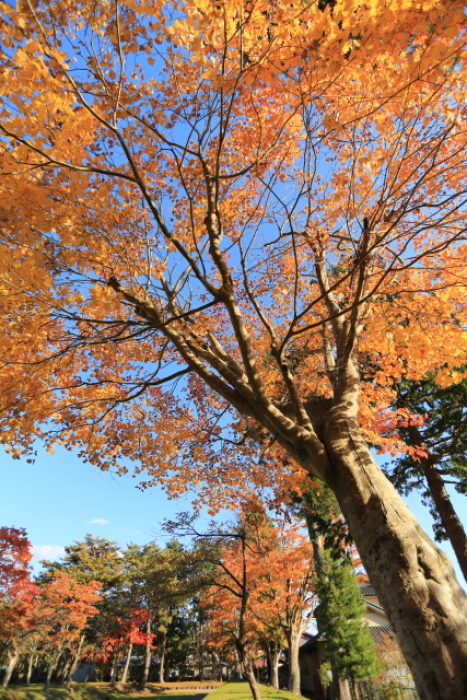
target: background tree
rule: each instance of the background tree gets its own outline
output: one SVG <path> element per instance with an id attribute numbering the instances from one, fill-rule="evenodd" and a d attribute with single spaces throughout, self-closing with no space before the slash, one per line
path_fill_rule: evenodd
<path id="1" fill-rule="evenodd" d="M 456 700 L 467 693 L 465 626 L 467 601 L 446 558 L 426 536 L 370 454 L 367 444 L 379 441 L 382 411 L 394 402 L 393 388 L 402 378 L 419 379 L 444 364 L 445 377 L 465 359 L 466 178 L 465 87 L 462 68 L 465 51 L 465 11 L 461 0 L 375 1 L 368 5 L 275 2 L 273 8 L 259 0 L 245 6 L 235 0 L 174 4 L 73 1 L 2 6 L 1 132 L 2 136 L 2 296 L 1 353 L 2 437 L 17 456 L 42 436 L 49 450 L 55 441 L 82 449 L 97 466 L 123 471 L 128 458 L 155 483 L 166 483 L 174 496 L 199 483 L 202 499 L 218 507 L 234 498 L 244 480 L 276 487 L 278 498 L 303 480 L 303 472 L 322 479 L 335 493 L 366 568 L 391 621 L 424 700 Z M 288 454 L 298 467 L 276 472 L 249 436 L 262 430 L 272 457 Z M 376 381 L 366 381 L 362 372 L 369 363 L 382 365 Z"/>
<path id="2" fill-rule="evenodd" d="M 175 632 L 178 613 L 194 594 L 194 580 L 188 573 L 187 554 L 178 542 L 171 540 L 164 549 L 153 543 L 143 546 L 129 545 L 125 554 L 125 569 L 128 573 L 132 589 L 132 599 L 139 608 L 147 610 L 146 627 L 146 642 L 144 655 L 143 672 L 140 681 L 140 688 L 144 688 L 149 678 L 152 651 L 157 644 L 159 659 L 159 683 L 164 682 L 165 676 L 166 653 L 175 653 L 175 639 L 169 640 L 170 631 Z"/>
<path id="3" fill-rule="evenodd" d="M 312 547 L 305 537 L 298 532 L 296 526 L 281 526 L 277 531 L 278 546 L 273 550 L 270 562 L 266 564 L 270 569 L 269 580 L 262 596 L 275 606 L 276 616 L 282 627 L 287 641 L 289 671 L 288 686 L 290 691 L 297 695 L 301 695 L 301 678 L 299 660 L 300 641 L 316 603 L 316 595 L 314 581 L 314 561 L 312 553 Z M 260 609 L 258 616 L 264 624 L 265 618 Z M 266 616 L 270 618 L 270 611 L 266 608 Z M 276 646 L 276 662 L 279 651 Z"/>
<path id="4" fill-rule="evenodd" d="M 278 684 L 277 666 L 281 649 L 280 641 L 284 638 L 289 651 L 289 689 L 300 696 L 299 641 L 315 602 L 311 564 L 311 546 L 295 527 L 275 524 L 268 516 L 262 503 L 255 499 L 250 499 L 244 505 L 238 519 L 238 537 L 235 531 L 230 539 L 226 534 L 218 533 L 217 538 L 223 538 L 223 548 L 218 559 L 210 558 L 219 573 L 214 571 L 207 600 L 208 611 L 218 644 L 222 645 L 228 636 L 234 639 L 244 676 L 253 675 L 252 658 L 258 646 L 266 647 L 266 652 L 270 660 L 272 682 Z M 210 535 L 209 542 L 214 540 L 216 535 Z"/>
<path id="5" fill-rule="evenodd" d="M 233 640 L 240 670 L 248 683 L 254 700 L 261 700 L 259 688 L 256 680 L 252 658 L 253 650 L 251 603 L 250 599 L 255 582 L 255 574 L 252 570 L 252 562 L 257 563 L 259 558 L 258 543 L 252 537 L 247 522 L 241 522 L 232 530 L 213 525 L 211 532 L 203 535 L 192 529 L 190 533 L 201 539 L 197 554 L 200 559 L 211 566 L 203 575 L 203 581 L 209 601 L 207 609 L 215 628 L 214 636 L 223 644 L 226 634 Z"/>
<path id="6" fill-rule="evenodd" d="M 466 459 L 467 439 L 466 422 L 467 400 L 467 382 L 459 372 L 460 381 L 444 387 L 440 377 L 433 373 L 418 381 L 405 381 L 399 386 L 394 420 L 395 426 L 391 432 L 407 446 L 405 453 L 385 469 L 399 491 L 405 494 L 413 490 L 420 490 L 424 503 L 429 507 L 434 520 L 435 537 L 439 542 L 449 538 L 464 577 L 467 582 L 467 534 L 449 496 L 446 485 L 451 483 L 459 494 L 467 495 L 467 463 Z"/>

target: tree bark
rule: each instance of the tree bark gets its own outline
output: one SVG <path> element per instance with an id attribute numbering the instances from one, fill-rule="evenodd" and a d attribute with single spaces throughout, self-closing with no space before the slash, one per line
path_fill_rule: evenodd
<path id="1" fill-rule="evenodd" d="M 323 432 L 323 440 L 330 464 L 325 479 L 336 495 L 371 581 L 386 612 L 414 678 L 421 700 L 457 700 L 467 696 L 467 597 L 460 587 L 449 559 L 424 532 L 395 489 L 376 464 L 361 434 L 356 420 L 341 406 L 328 411 Z M 309 472 L 314 466 L 309 463 Z"/>
<path id="2" fill-rule="evenodd" d="M 138 688 L 139 690 L 143 690 L 148 682 L 151 662 L 151 642 L 148 640 L 146 643 L 145 648 L 143 670 L 142 676 Z M 147 619 L 146 626 L 146 633 L 149 635 L 151 632 L 151 621 Z"/>
<path id="3" fill-rule="evenodd" d="M 164 683 L 165 661 L 166 636 L 166 632 L 163 632 L 159 654 L 160 655 L 159 674 L 159 682 L 160 684 Z"/>
<path id="4" fill-rule="evenodd" d="M 8 685 L 11 679 L 12 674 L 17 664 L 20 657 L 19 652 L 15 651 L 12 653 L 8 654 L 8 664 L 3 677 L 2 682 L 2 687 L 4 688 L 8 687 Z"/>
<path id="5" fill-rule="evenodd" d="M 131 657 L 133 646 L 132 642 L 131 644 L 130 642 L 127 648 L 127 654 L 125 663 L 121 679 L 121 684 L 125 684 L 127 681 L 128 674 L 130 666 L 131 661 Z"/>

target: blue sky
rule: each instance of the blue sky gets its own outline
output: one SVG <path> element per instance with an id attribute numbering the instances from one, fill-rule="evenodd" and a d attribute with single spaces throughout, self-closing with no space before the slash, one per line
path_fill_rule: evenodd
<path id="1" fill-rule="evenodd" d="M 35 572 L 40 569 L 38 561 L 43 558 L 55 559 L 60 557 L 64 546 L 81 539 L 88 533 L 116 541 L 124 547 L 129 541 L 141 544 L 157 539 L 163 544 L 164 538 L 160 525 L 164 518 L 169 518 L 181 511 L 191 510 L 191 497 L 169 501 L 162 489 L 152 488 L 143 491 L 137 488 L 138 481 L 130 476 L 117 477 L 79 459 L 76 455 L 58 447 L 56 453 L 52 455 L 39 449 L 35 465 L 27 464 L 25 460 L 14 460 L 4 452 L 0 454 L 0 469 L 2 489 L 2 515 L 0 525 L 25 528 L 34 547 L 35 557 L 33 561 Z M 409 505 L 426 531 L 432 536 L 431 517 L 427 509 L 420 504 L 417 494 L 412 494 L 408 500 Z M 467 523 L 467 498 L 454 493 L 453 498 L 458 514 Z M 456 566 L 450 545 L 443 543 L 442 547 Z M 464 581 L 456 565 L 459 581 Z"/>

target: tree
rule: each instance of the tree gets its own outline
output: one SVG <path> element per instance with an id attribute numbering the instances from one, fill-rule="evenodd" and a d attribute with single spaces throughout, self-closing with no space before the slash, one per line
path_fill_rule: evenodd
<path id="1" fill-rule="evenodd" d="M 264 591 L 263 596 L 268 597 L 276 607 L 276 614 L 286 636 L 288 651 L 289 673 L 289 690 L 297 695 L 301 695 L 301 681 L 299 659 L 299 648 L 302 635 L 306 628 L 309 617 L 316 604 L 316 598 L 313 572 L 314 564 L 312 548 L 304 536 L 297 532 L 297 526 L 281 527 L 277 534 L 279 545 L 273 552 L 273 560 L 271 569 L 274 573 L 274 577 L 269 573 L 268 590 Z M 264 615 L 260 617 L 264 622 Z"/>
<path id="2" fill-rule="evenodd" d="M 333 492 L 319 479 L 315 479 L 313 483 L 305 482 L 299 495 L 295 493 L 292 496 L 293 505 L 291 510 L 305 521 L 311 543 L 313 547 L 315 566 L 318 572 L 324 565 L 324 555 L 326 550 L 333 559 L 352 558 L 352 540 L 346 523 L 340 510 L 339 505 Z"/>
<path id="3" fill-rule="evenodd" d="M 65 553 L 60 561 L 49 561 L 45 560 L 41 562 L 44 568 L 43 578 L 50 576 L 56 571 L 64 571 L 68 573 L 80 583 L 86 583 L 99 580 L 103 594 L 110 593 L 124 584 L 125 576 L 123 572 L 124 562 L 120 546 L 115 542 L 88 533 L 83 541 L 76 541 L 70 545 L 65 547 Z"/>
<path id="4" fill-rule="evenodd" d="M 297 695 L 301 694 L 299 658 L 299 642 L 315 602 L 312 571 L 312 549 L 305 537 L 298 532 L 296 527 L 276 524 L 269 518 L 262 503 L 256 499 L 246 501 L 239 515 L 237 526 L 231 533 L 221 531 L 207 535 L 210 543 L 222 544 L 222 549 L 209 559 L 216 567 L 209 577 L 210 590 L 206 601 L 218 642 L 222 645 L 227 637 L 233 638 L 246 677 L 253 693 L 257 692 L 250 680 L 250 675 L 254 679 L 252 664 L 252 650 L 260 644 L 264 647 L 270 661 L 273 683 L 278 685 L 277 668 L 281 647 L 279 643 L 284 635 L 289 652 L 289 689 Z"/>
<path id="5" fill-rule="evenodd" d="M 329 552 L 325 552 L 322 567 L 317 577 L 317 590 L 320 602 L 315 614 L 318 620 L 318 625 L 335 679 L 347 679 L 353 687 L 354 696 L 356 681 L 376 675 L 378 669 L 376 650 L 368 628 L 363 620 L 363 616 L 366 606 L 362 595 L 358 587 L 350 562 L 343 560 L 334 560 Z"/>
<path id="6" fill-rule="evenodd" d="M 427 537 L 370 454 L 367 442 L 378 443 L 382 412 L 394 401 L 393 387 L 401 378 L 418 379 L 443 365 L 444 377 L 460 364 L 465 353 L 465 163 L 464 6 L 459 0 L 353 3 L 303 3 L 228 0 L 165 4 L 131 0 L 93 4 L 85 0 L 31 4 L 26 0 L 15 7 L 2 5 L 1 133 L 2 137 L 2 295 L 1 354 L 2 438 L 16 455 L 30 452 L 37 437 L 78 448 L 98 466 L 124 472 L 126 458 L 175 495 L 200 484 L 200 498 L 215 507 L 232 501 L 245 481 L 276 487 L 278 499 L 303 479 L 303 471 L 321 479 L 333 490 L 424 700 L 456 700 L 467 693 L 464 630 L 467 602 L 448 560 Z M 375 382 L 364 379 L 367 366 L 380 366 Z M 284 452 L 295 462 L 291 469 L 282 469 Z M 258 455 L 258 432 L 267 444 Z"/>
<path id="7" fill-rule="evenodd" d="M 0 594 L 2 601 L 14 599 L 20 595 L 25 583 L 30 582 L 30 561 L 32 557 L 31 544 L 27 536 L 25 528 L 0 527 Z"/>
<path id="8" fill-rule="evenodd" d="M 134 643 L 141 645 L 145 648 L 152 648 L 153 634 L 141 631 L 147 628 L 147 622 L 151 618 L 148 610 L 144 608 L 126 610 L 126 618 L 115 616 L 109 629 L 99 637 L 91 652 L 86 656 L 94 661 L 101 661 L 104 665 L 111 661 L 110 681 L 114 688 L 117 682 L 117 667 L 122 651 L 126 652 L 125 663 L 120 680 L 122 684 L 126 683 L 130 665 L 132 652 Z"/>
<path id="9" fill-rule="evenodd" d="M 434 519 L 435 538 L 439 541 L 449 538 L 466 582 L 467 580 L 467 535 L 446 488 L 446 484 L 453 484 L 458 493 L 467 494 L 467 463 L 466 459 L 467 433 L 465 429 L 465 415 L 467 407 L 467 381 L 463 379 L 456 383 L 445 386 L 436 381 L 436 375 L 431 373 L 420 381 L 405 381 L 399 386 L 395 410 L 395 425 L 390 432 L 398 437 L 406 448 L 405 453 L 385 469 L 399 491 L 406 494 L 413 489 L 421 490 L 424 502 L 429 506 Z"/>
<path id="10" fill-rule="evenodd" d="M 35 597 L 39 591 L 30 578 L 30 568 L 29 564 L 32 557 L 31 544 L 24 528 L 0 527 L 0 652 L 6 655 L 8 661 L 2 681 L 2 687 L 7 687 L 13 672 L 19 660 L 25 641 L 33 632 L 35 627 L 32 612 Z"/>
<path id="11" fill-rule="evenodd" d="M 257 571 L 251 563 L 257 563 L 262 547 L 252 534 L 255 527 L 254 523 L 256 514 L 244 511 L 233 528 L 213 523 L 207 533 L 199 533 L 193 524 L 197 516 L 191 516 L 187 513 L 180 513 L 176 521 L 165 521 L 164 528 L 168 531 L 195 538 L 196 544 L 192 552 L 192 569 L 197 572 L 198 585 L 204 588 L 202 606 L 209 616 L 211 623 L 211 645 L 223 648 L 227 637 L 233 642 L 240 672 L 248 682 L 254 700 L 261 700 L 259 688 L 254 672 L 252 657 L 252 636 L 251 601 L 252 591 L 257 579 Z"/>
<path id="12" fill-rule="evenodd" d="M 375 655 L 368 631 L 362 624 L 362 616 L 365 610 L 364 602 L 357 585 L 357 579 L 351 570 L 360 563 L 347 526 L 334 495 L 327 486 L 317 479 L 312 486 L 308 486 L 301 496 L 294 495 L 295 508 L 306 523 L 314 553 L 319 597 L 323 599 L 316 611 L 316 617 L 319 617 L 319 630 L 324 633 L 324 647 L 331 649 L 330 660 L 320 665 L 319 674 L 323 687 L 330 684 L 327 678 L 327 669 L 332 670 L 339 697 L 343 700 L 350 695 L 348 681 L 352 682 L 352 691 L 355 695 L 355 680 L 373 675 L 376 671 Z M 336 664 L 335 658 L 339 657 Z"/>
<path id="13" fill-rule="evenodd" d="M 142 547 L 130 544 L 125 553 L 125 567 L 131 583 L 132 600 L 139 608 L 147 611 L 145 632 L 146 636 L 143 671 L 139 686 L 142 690 L 148 681 L 150 672 L 152 651 L 157 643 L 159 658 L 159 683 L 164 682 L 166 653 L 169 640 L 168 634 L 177 612 L 193 594 L 193 584 L 189 577 L 185 576 L 187 561 L 187 554 L 179 543 L 172 539 L 163 550 L 153 542 Z"/>
<path id="14" fill-rule="evenodd" d="M 91 646 L 86 655 L 93 656 L 93 650 L 106 664 L 110 657 L 102 648 L 114 644 L 123 620 L 132 618 L 132 611 L 137 605 L 132 598 L 130 590 L 131 586 L 124 568 L 125 562 L 120 546 L 116 542 L 88 534 L 83 541 L 76 541 L 66 547 L 63 557 L 57 561 L 42 561 L 43 569 L 39 580 L 49 581 L 56 572 L 67 573 L 80 584 L 87 584 L 98 580 L 100 599 L 95 603 L 99 613 L 89 618 L 84 634 L 86 647 Z"/>
<path id="15" fill-rule="evenodd" d="M 93 604 L 99 601 L 100 597 L 96 592 L 102 587 L 98 581 L 90 581 L 86 583 L 78 583 L 74 577 L 67 573 L 56 571 L 50 581 L 42 585 L 39 597 L 35 599 L 32 613 L 36 625 L 44 631 L 45 635 L 43 643 L 48 662 L 48 669 L 46 681 L 46 689 L 50 686 L 52 675 L 62 655 L 68 650 L 70 661 L 66 681 L 68 688 L 80 657 L 84 640 L 84 631 L 88 622 L 89 618 L 97 614 L 98 610 Z"/>

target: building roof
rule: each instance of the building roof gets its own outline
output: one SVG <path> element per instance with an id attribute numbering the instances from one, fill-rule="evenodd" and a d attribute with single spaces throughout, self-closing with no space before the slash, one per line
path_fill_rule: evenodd
<path id="1" fill-rule="evenodd" d="M 368 609 L 375 611 L 386 617 L 386 614 L 384 610 L 381 606 L 371 602 L 371 601 L 366 600 L 365 603 Z"/>
<path id="2" fill-rule="evenodd" d="M 370 584 L 360 584 L 359 589 L 360 587 L 360 590 L 364 596 L 376 596 L 376 594 L 373 588 Z"/>
<path id="3" fill-rule="evenodd" d="M 377 643 L 384 643 L 390 638 L 394 638 L 394 633 L 391 627 L 389 626 L 374 626 L 368 628 L 373 639 Z"/>
<path id="4" fill-rule="evenodd" d="M 299 643 L 300 651 L 301 652 L 305 650 L 314 646 L 318 640 L 319 634 L 314 634 L 314 635 L 307 633 L 303 633 Z"/>

